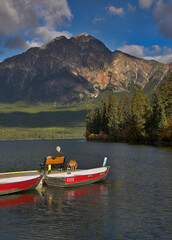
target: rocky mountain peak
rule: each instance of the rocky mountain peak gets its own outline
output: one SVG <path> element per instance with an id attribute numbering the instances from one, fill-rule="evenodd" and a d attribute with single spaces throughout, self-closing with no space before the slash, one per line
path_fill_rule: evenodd
<path id="1" fill-rule="evenodd" d="M 91 39 L 96 39 L 94 37 L 86 33 L 82 33 L 78 35 L 71 37 L 74 39 L 82 39 L 84 41 L 89 41 Z"/>
<path id="2" fill-rule="evenodd" d="M 41 46 L 40 49 L 45 49 L 53 45 L 57 45 L 60 41 L 63 42 L 68 39 L 64 36 L 59 36 L 61 37 L 57 37 L 55 38 L 49 42 Z"/>
<path id="3" fill-rule="evenodd" d="M 34 48 L 30 49 L 24 53 L 8 59 L 0 64 L 0 101 L 15 101 L 23 99 L 28 99 L 34 101 L 55 101 L 61 103 L 65 103 L 75 101 L 82 101 L 89 98 L 97 97 L 100 91 L 110 89 L 116 92 L 129 91 L 133 85 L 139 85 L 150 91 L 156 89 L 166 75 L 172 71 L 172 64 L 165 65 L 154 61 L 139 59 L 119 51 L 111 52 L 102 42 L 86 33 L 82 33 L 69 39 L 64 36 L 58 37 L 38 48 Z"/>

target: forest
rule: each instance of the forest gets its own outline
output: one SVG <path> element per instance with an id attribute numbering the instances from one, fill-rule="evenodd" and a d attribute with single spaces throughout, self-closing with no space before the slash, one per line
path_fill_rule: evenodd
<path id="1" fill-rule="evenodd" d="M 85 136 L 87 140 L 101 140 L 106 141 L 138 143 L 158 144 L 171 145 L 172 143 L 172 73 L 168 75 L 159 87 L 158 90 L 149 96 L 146 95 L 141 87 L 133 87 L 132 92 L 125 95 L 124 99 L 117 100 L 116 96 L 109 91 L 108 97 L 104 98 L 96 109 L 90 109 L 87 114 L 86 121 L 86 132 Z"/>

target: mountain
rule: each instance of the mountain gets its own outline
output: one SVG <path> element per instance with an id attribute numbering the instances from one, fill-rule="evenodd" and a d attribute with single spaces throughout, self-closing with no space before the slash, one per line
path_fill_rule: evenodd
<path id="1" fill-rule="evenodd" d="M 99 40 L 87 34 L 84 33 L 68 39 L 64 36 L 56 38 L 39 48 L 38 47 L 32 48 L 24 53 L 7 59 L 0 64 L 0 101 L 11 101 L 24 100 L 28 99 L 34 101 L 55 101 L 61 103 L 65 103 L 84 100 L 90 98 L 94 98 L 98 96 L 99 92 L 107 89 L 111 89 L 116 92 L 129 91 L 133 85 L 140 85 L 148 91 L 156 89 L 164 78 L 172 71 L 172 64 L 163 64 L 158 62 L 141 59 L 134 57 L 119 51 L 112 52 Z"/>

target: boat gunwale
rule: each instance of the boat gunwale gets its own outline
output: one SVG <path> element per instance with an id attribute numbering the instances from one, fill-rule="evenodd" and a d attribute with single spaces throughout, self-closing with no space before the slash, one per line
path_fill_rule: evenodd
<path id="1" fill-rule="evenodd" d="M 111 166 L 104 166 L 106 167 L 101 167 L 90 169 L 79 169 L 75 171 L 71 172 L 69 172 L 67 173 L 66 171 L 54 173 L 46 174 L 44 175 L 45 179 L 46 177 L 49 178 L 55 178 L 64 179 L 72 177 L 77 177 L 84 176 L 92 174 L 92 175 L 96 174 L 105 173 L 107 171 L 109 171 L 110 167 Z M 76 174 L 75 176 L 75 173 L 87 171 L 99 169 L 102 169 L 100 168 L 104 169 L 104 170 L 97 172 L 93 173 L 89 172 L 87 174 L 87 172 L 84 174 L 80 174 L 82 175 Z M 62 174 L 66 174 L 66 176 L 59 176 Z"/>
<path id="2" fill-rule="evenodd" d="M 50 174 L 46 175 L 44 175 L 44 181 L 46 185 L 54 187 L 71 187 L 83 185 L 86 185 L 101 181 L 105 179 L 109 171 L 110 167 L 111 166 L 105 166 L 103 171 L 99 171 L 98 173 L 93 173 L 89 180 L 89 175 L 91 175 L 91 174 L 77 175 L 70 175 L 66 177 L 61 177 L 51 176 L 50 178 Z M 86 178 L 84 181 L 83 179 L 78 181 L 67 182 L 66 180 L 72 178 L 79 178 L 86 177 Z M 94 177 L 94 175 L 99 175 L 96 177 Z M 101 176 L 102 172 L 104 174 Z"/>
<path id="3" fill-rule="evenodd" d="M 41 175 L 34 175 L 36 176 L 32 175 L 29 175 L 24 177 L 30 177 L 30 179 L 27 179 L 19 181 L 7 182 L 0 182 L 0 185 L 14 184 L 17 183 L 15 184 L 20 183 L 22 182 L 23 183 L 30 181 L 35 180 L 39 178 L 43 178 L 42 177 Z M 13 179 L 14 178 L 15 181 L 15 178 L 20 178 L 24 176 L 17 176 L 18 177 L 1 178 L 3 179 Z M 1 179 L 0 180 L 1 181 Z"/>

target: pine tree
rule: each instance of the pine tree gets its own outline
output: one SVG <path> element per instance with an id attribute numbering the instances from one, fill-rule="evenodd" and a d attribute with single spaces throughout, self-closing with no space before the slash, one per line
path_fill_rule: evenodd
<path id="1" fill-rule="evenodd" d="M 164 123 L 166 119 L 165 111 L 164 108 L 161 97 L 159 94 L 157 94 L 154 96 L 153 103 L 153 107 L 151 119 L 151 125 L 149 130 L 149 134 L 150 140 L 154 142 L 155 141 L 159 141 L 160 139 L 160 133 L 163 129 L 164 127 Z"/>
<path id="2" fill-rule="evenodd" d="M 109 135 L 111 139 L 115 141 L 120 139 L 121 140 L 137 142 L 141 140 L 149 140 L 153 142 L 161 140 L 170 142 L 172 138 L 172 74 L 166 78 L 161 85 L 156 95 L 154 97 L 151 105 L 150 100 L 143 95 L 143 92 L 141 87 L 134 88 L 131 96 L 127 94 L 124 101 L 120 100 L 118 105 L 115 95 L 109 92 L 108 99 L 104 98 L 97 110 L 90 110 L 87 115 L 86 122 L 86 129 L 88 133 L 93 133 L 93 137 L 107 136 L 106 137 L 107 140 Z M 99 136 L 95 135 L 94 134 L 99 134 Z"/>
<path id="3" fill-rule="evenodd" d="M 172 124 L 172 72 L 170 75 L 165 78 L 161 85 L 159 89 L 159 95 L 161 96 L 163 107 L 164 105 L 164 109 L 167 119 L 168 123 L 171 124 Z"/>
<path id="4" fill-rule="evenodd" d="M 113 140 L 117 140 L 119 133 L 119 123 L 118 119 L 117 102 L 116 98 L 114 95 L 113 98 L 110 94 L 108 104 L 108 132 L 110 136 Z"/>
<path id="5" fill-rule="evenodd" d="M 86 117 L 86 132 L 94 133 L 95 131 L 94 126 L 95 128 L 94 124 L 95 120 L 95 113 L 94 109 L 90 110 L 89 110 Z"/>
<path id="6" fill-rule="evenodd" d="M 145 133 L 144 132 L 144 127 L 146 122 L 145 115 L 146 111 L 145 106 L 146 108 L 146 102 L 145 98 L 143 94 L 142 88 L 139 86 L 137 89 L 135 86 L 132 98 L 132 109 L 131 113 L 132 113 L 131 117 L 130 126 L 130 136 L 131 140 L 138 141 L 142 140 Z"/>
<path id="7" fill-rule="evenodd" d="M 124 116 L 124 128 L 126 127 L 130 124 L 131 116 L 131 97 L 127 94 L 124 100 L 123 108 Z"/>
<path id="8" fill-rule="evenodd" d="M 152 123 L 152 118 L 151 120 L 152 116 L 152 107 L 149 99 L 147 98 L 146 98 L 145 113 L 145 118 L 146 120 L 145 125 L 146 139 L 147 137 L 149 141 L 149 137 L 151 129 Z"/>
<path id="9" fill-rule="evenodd" d="M 131 120 L 131 98 L 127 93 L 125 97 L 122 106 L 123 104 L 123 115 L 121 112 L 121 115 L 119 110 L 118 109 L 119 117 L 119 121 L 120 119 L 119 126 L 120 127 L 119 134 L 119 138 L 122 140 L 128 141 L 129 139 L 130 126 Z M 118 107 L 119 109 L 120 107 L 120 102 Z M 123 116 L 122 118 L 120 117 Z M 122 119 L 123 117 L 123 121 Z"/>
<path id="10" fill-rule="evenodd" d="M 102 129 L 102 123 L 101 112 L 100 108 L 98 108 L 96 114 L 95 115 L 94 122 L 93 126 L 94 124 L 94 133 L 99 134 Z"/>
<path id="11" fill-rule="evenodd" d="M 107 105 L 105 101 L 102 102 L 101 111 L 101 122 L 102 126 L 101 127 L 101 131 L 106 134 L 108 134 L 108 124 L 107 109 Z"/>
<path id="12" fill-rule="evenodd" d="M 123 128 L 124 126 L 124 104 L 122 100 L 120 99 L 118 106 L 118 116 L 119 124 L 119 128 Z"/>

